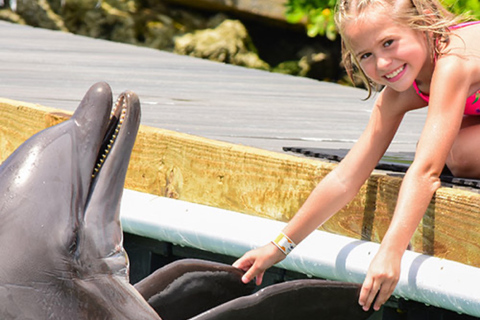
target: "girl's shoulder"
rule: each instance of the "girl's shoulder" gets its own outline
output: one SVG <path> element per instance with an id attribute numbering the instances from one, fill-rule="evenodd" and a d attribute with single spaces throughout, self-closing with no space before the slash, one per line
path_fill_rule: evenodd
<path id="1" fill-rule="evenodd" d="M 468 54 L 474 52 L 478 55 L 480 50 L 478 39 L 478 35 L 480 32 L 480 21 L 476 21 L 465 24 L 461 24 L 451 30 L 451 35 L 449 38 L 449 45 L 448 43 L 446 53 L 451 52 L 452 50 L 459 53 L 463 52 Z"/>
<path id="2" fill-rule="evenodd" d="M 459 85 L 462 84 L 469 87 L 469 93 L 476 91 L 480 88 L 480 46 L 478 42 L 478 34 L 480 34 L 480 24 L 473 25 L 453 30 L 448 46 L 445 48 L 444 53 L 440 55 L 437 59 L 434 73 L 436 74 L 438 79 L 445 83 L 444 86 L 455 84 Z"/>

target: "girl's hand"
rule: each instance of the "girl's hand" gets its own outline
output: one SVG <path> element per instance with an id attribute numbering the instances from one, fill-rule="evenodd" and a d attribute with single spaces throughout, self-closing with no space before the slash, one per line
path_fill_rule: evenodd
<path id="1" fill-rule="evenodd" d="M 398 282 L 400 274 L 400 265 L 402 256 L 397 255 L 390 252 L 379 251 L 371 263 L 360 293 L 359 303 L 367 312 L 375 299 L 375 301 L 373 308 L 377 312 L 383 304 L 387 301 L 393 292 Z"/>
<path id="2" fill-rule="evenodd" d="M 269 268 L 275 264 L 281 261 L 286 257 L 284 253 L 279 250 L 274 244 L 270 243 L 264 246 L 250 251 L 246 253 L 239 259 L 233 264 L 233 266 L 240 269 L 246 271 L 242 278 L 242 282 L 247 283 L 256 277 L 256 284 L 259 285 L 262 283 L 264 272 Z"/>

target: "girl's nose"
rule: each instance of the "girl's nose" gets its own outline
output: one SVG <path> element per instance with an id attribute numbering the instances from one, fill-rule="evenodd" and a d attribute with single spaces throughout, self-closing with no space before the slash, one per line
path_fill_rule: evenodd
<path id="1" fill-rule="evenodd" d="M 377 57 L 377 67 L 380 71 L 381 70 L 385 69 L 389 67 L 391 63 L 391 59 L 389 57 L 383 56 L 379 56 L 381 57 Z"/>

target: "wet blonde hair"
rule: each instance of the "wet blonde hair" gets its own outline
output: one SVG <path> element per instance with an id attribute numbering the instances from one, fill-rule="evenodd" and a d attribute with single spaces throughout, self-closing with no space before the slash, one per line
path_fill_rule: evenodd
<path id="1" fill-rule="evenodd" d="M 443 54 L 442 49 L 449 40 L 450 32 L 449 28 L 457 24 L 462 21 L 466 20 L 466 16 L 456 16 L 450 12 L 437 0 L 338 0 L 335 16 L 335 22 L 341 36 L 342 56 L 342 61 L 350 79 L 355 83 L 355 76 L 358 75 L 364 83 L 368 90 L 368 95 L 366 99 L 371 97 L 373 88 L 379 87 L 372 80 L 368 78 L 360 67 L 360 65 L 350 48 L 348 41 L 344 34 L 347 23 L 368 14 L 367 9 L 373 6 L 381 6 L 387 9 L 391 17 L 386 17 L 411 28 L 425 33 L 430 50 L 432 60 L 436 56 Z"/>

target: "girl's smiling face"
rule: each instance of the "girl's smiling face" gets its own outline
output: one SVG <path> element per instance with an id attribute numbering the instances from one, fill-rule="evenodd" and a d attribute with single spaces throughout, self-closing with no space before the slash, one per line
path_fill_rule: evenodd
<path id="1" fill-rule="evenodd" d="M 350 47 L 351 52 L 367 77 L 378 84 L 388 86 L 399 92 L 405 91 L 412 86 L 414 80 L 428 83 L 434 67 L 431 62 L 429 48 L 424 34 L 394 21 L 386 8 L 379 6 L 373 6 L 345 26 L 344 36 Z"/>

